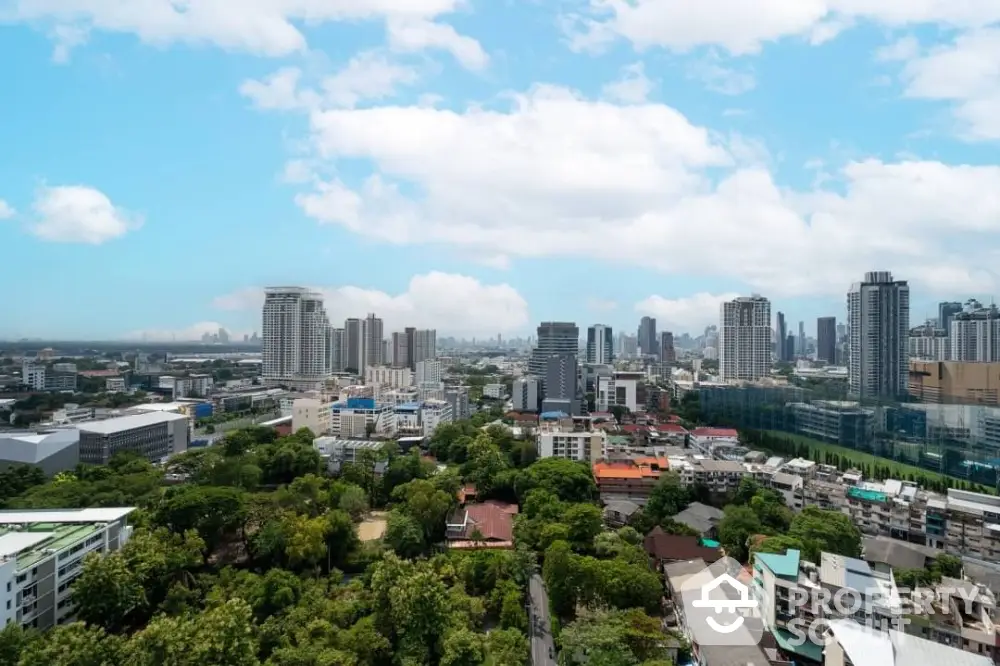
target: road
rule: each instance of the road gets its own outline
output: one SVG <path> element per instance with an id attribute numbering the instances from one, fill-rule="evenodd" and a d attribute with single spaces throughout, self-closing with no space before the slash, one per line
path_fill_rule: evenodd
<path id="1" fill-rule="evenodd" d="M 534 574 L 529 582 L 530 618 L 531 655 L 533 666 L 556 666 L 554 642 L 551 631 L 549 601 L 541 575 Z"/>

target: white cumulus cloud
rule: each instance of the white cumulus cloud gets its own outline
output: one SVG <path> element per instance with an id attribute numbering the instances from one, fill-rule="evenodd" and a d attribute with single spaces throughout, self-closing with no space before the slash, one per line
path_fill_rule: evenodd
<path id="1" fill-rule="evenodd" d="M 484 284 L 473 277 L 440 272 L 431 272 L 413 277 L 404 292 L 396 294 L 358 286 L 341 286 L 313 287 L 324 294 L 326 310 L 333 325 L 341 325 L 345 319 L 374 313 L 383 318 L 387 332 L 409 326 L 435 328 L 442 334 L 469 335 L 489 335 L 523 330 L 529 323 L 528 304 L 519 292 L 508 284 Z M 242 310 L 259 311 L 263 302 L 263 288 L 250 287 L 216 298 L 213 303 L 217 308 L 231 311 Z"/>
<path id="2" fill-rule="evenodd" d="M 393 39 L 408 48 L 439 48 L 449 50 L 466 63 L 476 64 L 486 56 L 474 53 L 478 43 L 433 20 L 453 12 L 462 4 L 462 0 L 241 0 L 236 7 L 230 0 L 199 0 L 192 2 L 165 0 L 16 0 L 2 18 L 48 26 L 56 42 L 56 57 L 65 60 L 71 48 L 84 42 L 90 31 L 133 34 L 146 43 L 157 45 L 177 43 L 208 44 L 224 49 L 276 57 L 304 51 L 308 41 L 298 26 L 303 24 L 313 25 L 337 21 L 384 20 L 389 24 Z"/>
<path id="3" fill-rule="evenodd" d="M 143 220 L 141 216 L 114 205 L 107 195 L 95 188 L 79 185 L 67 186 L 45 186 L 38 191 L 33 206 L 34 218 L 30 224 L 30 230 L 37 236 L 47 241 L 98 245 L 121 236 L 142 226 Z"/>
<path id="4" fill-rule="evenodd" d="M 0 220 L 8 219 L 14 216 L 16 213 L 15 209 L 2 199 L 0 199 Z"/>
<path id="5" fill-rule="evenodd" d="M 684 333 L 699 334 L 709 325 L 717 325 L 719 321 L 721 303 L 732 300 L 741 294 L 735 293 L 713 294 L 703 292 L 689 296 L 677 298 L 665 298 L 654 294 L 634 305 L 636 313 L 657 318 L 657 327 L 661 330 L 668 330 L 678 334 Z"/>
<path id="6" fill-rule="evenodd" d="M 1000 20 L 1000 3 L 991 1 L 923 0 L 758 0 L 754 2 L 738 0 L 588 0 L 590 11 L 569 16 L 562 22 L 576 48 L 599 48 L 618 38 L 626 39 L 639 49 L 657 46 L 684 53 L 700 46 L 717 46 L 734 55 L 758 53 L 765 44 L 790 37 L 797 37 L 820 45 L 856 22 L 863 21 L 893 27 L 933 24 L 962 28 L 984 27 Z"/>
<path id="7" fill-rule="evenodd" d="M 958 283 L 988 293 L 997 282 L 997 257 L 988 242 L 1000 229 L 1000 166 L 950 165 L 933 160 L 853 161 L 831 166 L 827 177 L 800 191 L 778 186 L 764 145 L 740 136 L 726 136 L 694 124 L 673 108 L 659 103 L 622 104 L 590 99 L 562 87 L 538 86 L 516 95 L 507 110 L 487 110 L 476 105 L 462 112 L 416 105 L 327 110 L 310 115 L 315 156 L 334 170 L 339 160 L 370 161 L 375 172 L 357 188 L 335 179 L 321 180 L 299 194 L 296 201 L 308 216 L 387 243 L 451 245 L 470 256 L 504 255 L 511 258 L 563 256 L 610 262 L 619 261 L 668 273 L 732 278 L 770 296 L 841 294 L 872 266 L 885 267 L 936 295 Z M 954 276 L 948 282 L 929 278 L 947 273 Z"/>
<path id="8" fill-rule="evenodd" d="M 604 96 L 612 100 L 625 103 L 638 103 L 645 102 L 652 91 L 654 84 L 645 74 L 644 64 L 639 61 L 623 68 L 619 79 L 604 86 L 603 91 Z"/>
<path id="9" fill-rule="evenodd" d="M 900 59 L 907 59 L 901 77 L 906 87 L 905 94 L 912 98 L 951 102 L 959 133 L 972 140 L 1000 140 L 1000 27 L 969 32 L 961 35 L 949 44 L 933 48 L 918 56 L 915 47 L 908 52 L 905 43 L 900 49 Z"/>

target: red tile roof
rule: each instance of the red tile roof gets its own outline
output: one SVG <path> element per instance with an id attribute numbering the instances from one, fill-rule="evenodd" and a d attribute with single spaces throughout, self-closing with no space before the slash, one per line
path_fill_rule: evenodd
<path id="1" fill-rule="evenodd" d="M 466 532 L 462 538 L 470 539 L 472 534 L 477 528 L 486 541 L 511 541 L 513 537 L 513 518 L 518 512 L 518 506 L 494 500 L 489 500 L 484 502 L 468 505 L 464 510 L 468 518 Z"/>
<path id="2" fill-rule="evenodd" d="M 736 429 L 703 427 L 704 428 L 697 428 L 691 433 L 697 437 L 707 437 L 726 438 L 730 437 L 734 438 L 738 437 L 738 432 Z"/>
<path id="3" fill-rule="evenodd" d="M 661 423 L 656 426 L 656 430 L 662 433 L 669 433 L 684 434 L 688 431 L 680 425 L 676 423 Z"/>
<path id="4" fill-rule="evenodd" d="M 648 431 L 648 427 L 643 425 L 629 424 L 621 426 L 622 430 L 627 433 L 632 434 Z"/>

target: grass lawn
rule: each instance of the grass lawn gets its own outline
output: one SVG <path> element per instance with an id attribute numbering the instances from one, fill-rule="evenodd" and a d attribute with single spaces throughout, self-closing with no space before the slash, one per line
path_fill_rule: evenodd
<path id="1" fill-rule="evenodd" d="M 887 458 L 880 457 L 864 452 L 810 438 L 802 435 L 767 429 L 766 433 L 774 437 L 785 438 L 799 444 L 804 444 L 810 447 L 810 458 L 818 452 L 820 463 L 824 461 L 826 453 L 837 454 L 841 460 L 846 460 L 853 466 L 864 464 L 885 466 L 890 469 L 893 478 L 904 479 L 911 474 L 915 477 L 923 476 L 930 480 L 936 480 L 943 481 L 948 478 L 959 480 L 965 480 L 958 477 L 953 477 L 919 467 L 903 463 Z"/>

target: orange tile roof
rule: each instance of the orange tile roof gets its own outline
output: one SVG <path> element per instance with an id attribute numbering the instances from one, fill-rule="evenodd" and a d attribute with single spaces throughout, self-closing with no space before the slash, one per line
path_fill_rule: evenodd
<path id="1" fill-rule="evenodd" d="M 641 478 L 658 477 L 670 467 L 667 458 L 659 458 L 649 457 L 639 459 L 633 462 L 599 462 L 594 464 L 592 468 L 595 479 L 637 479 Z M 653 469 L 653 465 L 657 465 L 660 469 Z"/>

